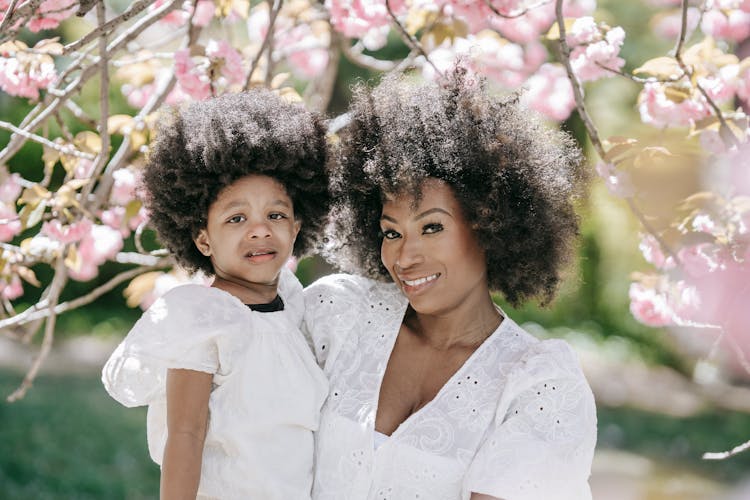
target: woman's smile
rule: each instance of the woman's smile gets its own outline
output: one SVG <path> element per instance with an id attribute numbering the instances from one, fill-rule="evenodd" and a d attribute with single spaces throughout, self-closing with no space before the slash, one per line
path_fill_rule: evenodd
<path id="1" fill-rule="evenodd" d="M 413 295 L 418 294 L 434 286 L 441 275 L 441 273 L 436 273 L 418 278 L 408 279 L 404 277 L 399 277 L 400 281 L 402 285 L 402 289 L 406 295 Z"/>

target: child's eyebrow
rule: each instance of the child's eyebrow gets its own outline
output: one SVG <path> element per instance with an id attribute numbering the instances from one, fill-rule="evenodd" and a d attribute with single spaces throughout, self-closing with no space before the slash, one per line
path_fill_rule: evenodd
<path id="1" fill-rule="evenodd" d="M 248 205 L 246 201 L 238 199 L 228 202 L 220 208 L 222 211 L 233 210 L 231 209 L 242 208 Z M 282 199 L 278 199 L 273 201 L 268 205 L 275 206 L 280 206 L 291 209 L 292 206 L 289 202 Z"/>

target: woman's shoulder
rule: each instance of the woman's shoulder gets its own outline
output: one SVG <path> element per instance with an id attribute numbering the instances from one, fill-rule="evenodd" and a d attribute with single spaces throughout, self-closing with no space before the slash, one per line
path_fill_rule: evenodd
<path id="1" fill-rule="evenodd" d="M 339 273 L 325 276 L 320 278 L 305 289 L 305 295 L 306 307 L 313 308 L 336 306 L 337 310 L 342 306 L 358 309 L 362 306 L 374 303 L 381 304 L 385 302 L 395 306 L 406 300 L 394 283 L 387 283 L 356 275 Z"/>

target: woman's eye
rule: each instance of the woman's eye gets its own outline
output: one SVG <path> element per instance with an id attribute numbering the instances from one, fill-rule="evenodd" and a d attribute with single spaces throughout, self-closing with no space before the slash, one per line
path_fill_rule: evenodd
<path id="1" fill-rule="evenodd" d="M 285 214 L 281 213 L 272 213 L 267 217 L 272 220 L 281 220 L 287 218 L 287 217 Z"/>
<path id="2" fill-rule="evenodd" d="M 246 220 L 245 216 L 241 215 L 235 215 L 228 219 L 227 222 L 231 224 L 236 224 L 242 222 Z"/>
<path id="3" fill-rule="evenodd" d="M 423 228 L 423 234 L 431 234 L 439 232 L 443 230 L 443 225 L 439 223 L 432 223 L 425 225 Z"/>
<path id="4" fill-rule="evenodd" d="M 391 229 L 387 229 L 382 231 L 382 236 L 386 239 L 392 240 L 397 238 L 401 235 L 399 233 Z"/>

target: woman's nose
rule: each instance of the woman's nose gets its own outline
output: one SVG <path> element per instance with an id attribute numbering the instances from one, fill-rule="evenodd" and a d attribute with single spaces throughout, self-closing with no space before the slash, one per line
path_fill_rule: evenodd
<path id="1" fill-rule="evenodd" d="M 411 239 L 404 237 L 402 244 L 398 250 L 397 257 L 395 264 L 402 269 L 406 269 L 422 262 L 423 260 L 423 256 L 421 247 L 416 239 L 412 238 Z"/>

